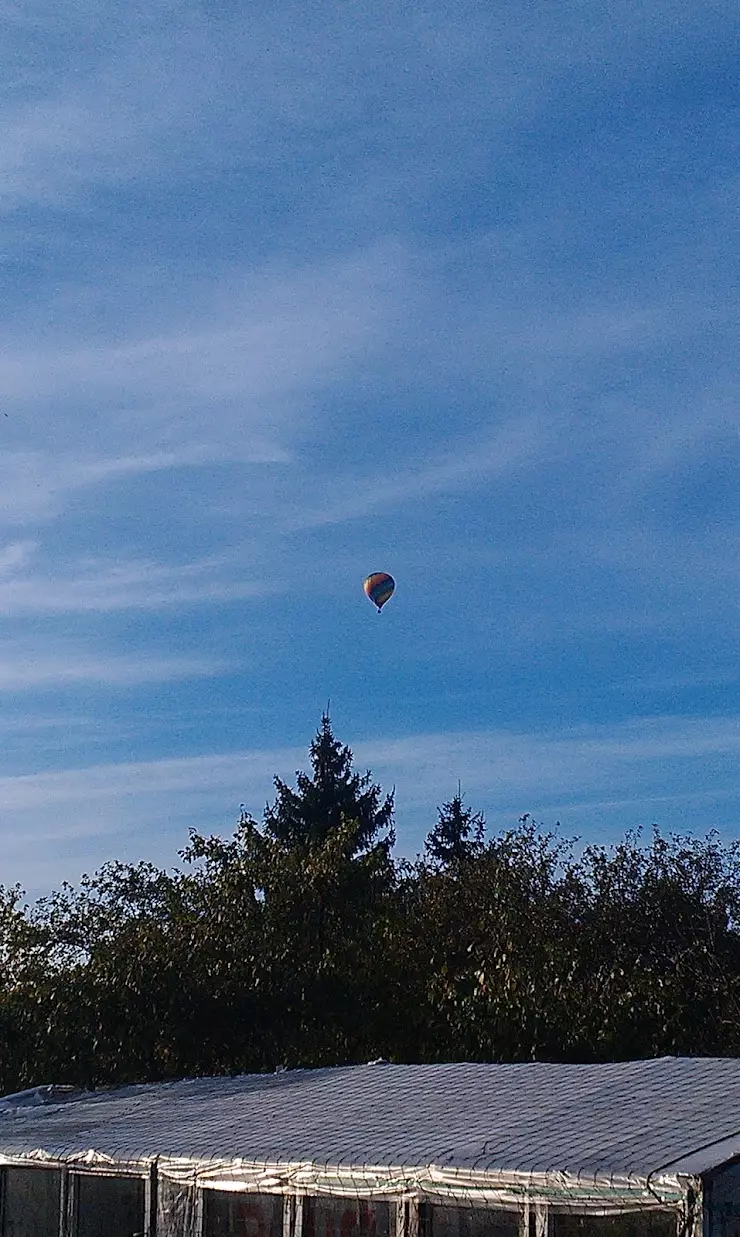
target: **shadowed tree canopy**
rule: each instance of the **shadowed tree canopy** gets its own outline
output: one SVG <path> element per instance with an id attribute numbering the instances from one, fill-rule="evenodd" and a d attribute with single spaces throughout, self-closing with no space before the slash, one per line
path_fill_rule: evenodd
<path id="1" fill-rule="evenodd" d="M 516 828 L 484 837 L 484 817 L 466 807 L 461 792 L 440 808 L 423 856 L 412 861 L 393 857 L 393 797 L 354 769 L 351 750 L 337 741 L 326 714 L 310 748 L 310 773 L 299 773 L 295 790 L 276 778 L 277 796 L 260 825 L 245 810 L 231 839 L 191 833 L 183 870 L 161 871 L 153 865 L 113 863 L 27 908 L 19 890 L 0 888 L 0 1095 L 50 1080 L 84 1086 L 372 1060 L 607 1060 L 646 1055 L 740 1055 L 740 840 L 724 844 L 715 832 L 701 838 L 629 834 L 612 847 L 588 846 L 580 852 L 524 815 Z"/>
<path id="2" fill-rule="evenodd" d="M 458 791 L 451 801 L 445 803 L 438 810 L 438 822 L 427 837 L 425 843 L 425 850 L 427 857 L 436 862 L 447 865 L 473 857 L 482 850 L 485 830 L 485 821 L 482 813 L 475 813 L 463 803 L 464 798 L 458 786 Z"/>
<path id="3" fill-rule="evenodd" d="M 265 808 L 264 827 L 266 835 L 287 846 L 310 847 L 321 846 L 332 836 L 351 826 L 353 853 L 360 853 L 379 843 L 393 844 L 393 822 L 394 798 L 392 793 L 382 797 L 381 787 L 372 783 L 370 773 L 361 774 L 352 770 L 353 756 L 349 747 L 341 744 L 334 735 L 328 713 L 324 713 L 310 748 L 311 774 L 297 772 L 297 790 L 293 789 L 278 777 L 274 779 L 277 795 L 275 802 Z"/>

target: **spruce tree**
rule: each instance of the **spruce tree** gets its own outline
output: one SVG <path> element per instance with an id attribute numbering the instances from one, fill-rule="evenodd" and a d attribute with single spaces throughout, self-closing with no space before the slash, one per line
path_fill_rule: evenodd
<path id="1" fill-rule="evenodd" d="M 295 790 L 277 776 L 274 780 L 277 796 L 274 803 L 266 807 L 263 820 L 266 835 L 285 845 L 300 847 L 322 846 L 331 836 L 351 826 L 353 831 L 351 854 L 361 854 L 381 842 L 392 846 L 394 799 L 392 792 L 381 799 L 381 788 L 372 782 L 370 773 L 361 774 L 352 770 L 353 756 L 350 748 L 340 743 L 333 733 L 329 714 L 325 712 L 310 748 L 311 775 L 300 771 L 296 773 L 297 786 Z"/>
<path id="2" fill-rule="evenodd" d="M 425 843 L 425 851 L 428 858 L 445 866 L 476 856 L 481 851 L 485 830 L 485 821 L 482 813 L 475 813 L 465 805 L 463 796 L 458 785 L 458 791 L 451 801 L 443 804 L 438 810 L 438 822 L 427 837 Z"/>

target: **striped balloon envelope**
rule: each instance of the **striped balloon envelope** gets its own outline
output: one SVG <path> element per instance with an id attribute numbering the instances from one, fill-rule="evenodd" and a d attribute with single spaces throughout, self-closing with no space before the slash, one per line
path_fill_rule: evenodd
<path id="1" fill-rule="evenodd" d="M 392 595 L 395 587 L 395 582 L 392 576 L 383 572 L 377 572 L 369 575 L 364 582 L 364 591 L 368 598 L 376 605 L 379 612 Z"/>

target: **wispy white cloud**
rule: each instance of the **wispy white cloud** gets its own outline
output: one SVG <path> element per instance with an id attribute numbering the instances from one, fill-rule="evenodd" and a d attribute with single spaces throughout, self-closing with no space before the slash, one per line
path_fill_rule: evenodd
<path id="1" fill-rule="evenodd" d="M 461 441 L 453 451 L 407 460 L 404 467 L 368 476 L 329 478 L 324 485 L 320 503 L 303 509 L 288 517 L 288 526 L 307 528 L 348 521 L 399 505 L 412 504 L 440 493 L 476 485 L 482 481 L 514 474 L 535 462 L 542 463 L 553 444 L 553 427 L 547 425 L 542 417 L 524 416 L 505 422 L 489 436 L 476 442 Z"/>
<path id="2" fill-rule="evenodd" d="M 352 564 L 393 541 L 422 576 L 424 551 L 454 568 L 456 554 L 468 556 L 471 595 L 487 596 L 492 555 L 502 584 L 491 626 L 456 618 L 424 614 L 423 652 L 402 665 L 404 699 L 417 692 L 419 664 L 455 656 L 468 683 L 481 674 L 481 649 L 538 663 L 537 688 L 454 717 L 482 727 L 445 735 L 446 692 L 430 703 L 427 735 L 357 748 L 399 792 L 399 820 L 412 847 L 459 776 L 492 817 L 526 808 L 603 821 L 694 803 L 696 820 L 734 786 L 733 717 L 550 731 L 484 729 L 486 717 L 537 716 L 544 664 L 555 640 L 578 685 L 562 691 L 562 716 L 592 718 L 604 706 L 583 690 L 584 636 L 611 685 L 654 665 L 657 676 L 679 681 L 690 639 L 732 664 L 737 593 L 737 353 L 730 222 L 736 201 L 734 95 L 722 79 L 740 13 L 729 1 L 617 0 L 608 9 L 536 0 L 525 16 L 479 0 L 415 10 L 397 0 L 329 6 L 293 3 L 245 14 L 238 6 L 110 0 L 103 13 L 91 0 L 0 0 L 7 36 L 0 47 L 0 248 L 5 313 L 0 331 L 0 522 L 13 538 L 0 554 L 0 687 L 53 713 L 57 688 L 72 721 L 138 678 L 137 644 L 152 682 L 211 674 L 218 663 L 197 650 L 224 648 L 221 603 L 259 594 L 266 604 L 242 607 L 244 633 L 283 632 L 296 680 L 311 681 L 337 638 L 335 606 L 303 626 L 298 607 L 267 594 L 330 563 Z M 19 742 L 13 759 L 32 781 L 2 783 L 10 805 L 3 862 L 37 873 L 39 828 L 57 827 L 56 872 L 69 875 L 113 852 L 171 857 L 186 823 L 230 822 L 238 799 L 268 794 L 270 773 L 292 769 L 300 757 L 280 751 L 122 765 L 103 722 L 79 763 L 108 765 L 29 775 L 29 769 L 72 760 L 70 747 Z M 177 739 L 165 713 L 134 749 L 191 753 L 196 717 L 201 747 L 219 749 L 225 732 L 196 708 Z M 193 655 L 171 656 L 149 611 L 169 606 L 168 629 Z M 141 711 L 126 710 L 121 690 L 118 740 L 142 730 Z M 244 687 L 217 685 L 226 708 Z M 259 724 L 250 716 L 243 743 L 259 743 Z"/>
<path id="3" fill-rule="evenodd" d="M 273 769 L 290 755 L 284 748 L 279 753 L 255 752 L 122 764 L 99 765 L 91 768 L 0 778 L 0 838 L 2 842 L 0 884 L 20 883 L 35 896 L 57 886 L 63 879 L 78 880 L 82 871 L 91 871 L 107 860 L 117 858 L 127 861 L 150 859 L 168 866 L 177 862 L 177 852 L 185 843 L 191 826 L 228 835 L 236 824 L 240 804 L 250 792 L 260 794 L 260 806 L 270 794 Z"/>
<path id="4" fill-rule="evenodd" d="M 9 543 L 0 549 L 0 577 L 10 574 L 25 566 L 33 556 L 37 543 L 31 540 L 26 540 Z"/>
<path id="5" fill-rule="evenodd" d="M 182 468 L 195 467 L 211 460 L 211 454 L 202 448 L 185 445 L 182 449 L 120 456 L 104 457 L 35 451 L 0 451 L 0 520 L 7 525 L 30 523 L 57 515 L 75 492 L 117 479 Z"/>
<path id="6" fill-rule="evenodd" d="M 296 445 L 317 430 L 316 405 L 323 391 L 345 378 L 381 349 L 398 315 L 405 257 L 396 246 L 377 246 L 359 253 L 289 271 L 283 268 L 230 274 L 227 287 L 202 282 L 162 312 L 169 321 L 145 324 L 134 311 L 127 341 L 113 343 L 99 339 L 70 343 L 57 330 L 43 347 L 30 348 L 7 337 L 0 366 L 0 404 L 7 410 L 0 447 L 0 520 L 22 523 L 56 515 L 75 491 L 112 480 L 179 468 L 195 469 L 220 461 L 264 465 L 287 464 L 294 458 Z M 90 323 L 79 330 L 95 333 Z"/>
<path id="7" fill-rule="evenodd" d="M 12 38 L 3 68 L 17 85 L 33 86 L 33 99 L 8 106 L 2 121 L 6 139 L 0 162 L 9 199 L 56 200 L 93 184 L 134 180 L 164 167 L 171 172 L 194 158 L 206 166 L 235 157 L 235 150 L 252 165 L 283 161 L 307 146 L 316 158 L 324 150 L 371 147 L 381 125 L 386 136 L 398 134 L 407 163 L 414 153 L 410 132 L 426 153 L 436 133 L 455 133 L 461 145 L 473 144 L 482 117 L 489 132 L 552 104 L 552 89 L 565 80 L 572 91 L 583 80 L 598 88 L 629 70 L 635 74 L 650 56 L 680 56 L 684 38 L 705 44 L 724 30 L 729 40 L 737 20 L 730 4 L 704 0 L 700 24 L 692 6 L 615 1 L 603 16 L 563 2 L 554 16 L 546 4 L 534 4 L 526 22 L 516 14 L 469 2 L 453 14 L 439 9 L 417 13 L 392 0 L 365 10 L 356 3 L 343 9 L 290 4 L 269 11 L 209 10 L 195 4 L 108 5 L 104 25 L 94 7 L 79 3 L 6 7 L 8 31 L 24 41 L 41 30 L 61 48 L 58 56 L 19 57 Z M 343 121 L 338 135 L 332 122 Z"/>
<path id="8" fill-rule="evenodd" d="M 72 566 L 66 575 L 38 571 L 0 577 L 0 615 L 8 617 L 36 613 L 50 614 L 92 612 L 103 613 L 124 609 L 151 609 L 187 602 L 195 604 L 263 596 L 276 590 L 275 584 L 238 574 L 238 565 L 231 559 L 216 557 L 172 565 L 136 561 L 115 563 L 96 561 Z"/>
<path id="9" fill-rule="evenodd" d="M 364 351 L 373 327 L 389 328 L 383 317 L 393 306 L 393 290 L 404 255 L 394 247 L 380 246 L 344 257 L 287 270 L 279 266 L 230 272 L 227 286 L 204 279 L 186 289 L 190 303 L 174 301 L 158 306 L 164 320 L 150 332 L 118 342 L 94 341 L 65 345 L 62 332 L 38 349 L 6 348 L 0 366 L 0 396 L 8 406 L 53 395 L 58 402 L 84 393 L 86 406 L 102 396 L 128 392 L 132 405 L 136 395 L 150 411 L 161 399 L 177 398 L 197 421 L 199 402 L 205 397 L 210 403 L 236 397 L 247 401 L 241 415 L 254 413 L 248 402 L 304 390 L 326 371 Z"/>
<path id="10" fill-rule="evenodd" d="M 44 804 L 58 805 L 89 803 L 94 814 L 95 804 L 107 801 L 114 805 L 110 828 L 117 828 L 116 805 L 119 800 L 137 796 L 168 796 L 175 792 L 188 794 L 223 789 L 226 798 L 240 785 L 240 793 L 255 777 L 269 782 L 275 762 L 282 763 L 291 756 L 290 748 L 272 751 L 223 754 L 95 766 L 91 768 L 0 778 L 0 798 L 7 810 L 36 810 Z M 60 825 L 61 832 L 57 834 L 57 824 L 51 825 L 51 836 L 69 836 L 69 828 L 76 835 L 74 824 Z M 300 761 L 301 753 L 295 750 L 293 758 Z M 92 833 L 97 832 L 97 825 L 92 823 Z M 238 809 L 239 797 L 234 806 Z"/>
<path id="11" fill-rule="evenodd" d="M 232 664 L 205 657 L 157 657 L 150 654 L 97 656 L 72 649 L 39 655 L 26 645 L 14 646 L 0 643 L 0 691 L 17 692 L 54 689 L 67 685 L 93 684 L 116 687 L 222 675 L 233 669 Z"/>
<path id="12" fill-rule="evenodd" d="M 153 5 L 149 14 L 109 7 L 106 26 L 98 28 L 97 13 L 76 2 L 55 9 L 51 6 L 37 6 L 36 14 L 12 15 L 6 25 L 8 36 L 3 64 L 14 87 L 2 112 L 2 141 L 0 145 L 0 204 L 11 209 L 24 202 L 56 206 L 67 204 L 91 187 L 126 184 L 157 172 L 157 158 L 168 164 L 193 128 L 193 102 L 197 99 L 196 113 L 209 105 L 209 79 L 212 83 L 216 66 L 209 64 L 208 48 L 198 43 L 194 8 L 184 7 L 179 20 L 163 6 Z M 42 28 L 45 55 L 28 56 Z M 52 34 L 55 38 L 56 57 L 49 51 Z M 60 28 L 59 11 L 67 16 Z"/>
<path id="13" fill-rule="evenodd" d="M 46 731 L 83 730 L 91 726 L 91 720 L 88 716 L 66 712 L 29 712 L 19 713 L 15 711 L 5 713 L 0 719 L 0 731 L 4 734 L 22 735 L 35 734 Z"/>
<path id="14" fill-rule="evenodd" d="M 636 719 L 617 725 L 581 725 L 562 731 L 525 732 L 495 731 L 421 735 L 358 746 L 358 756 L 377 771 L 398 769 L 399 782 L 404 770 L 406 782 L 412 769 L 417 795 L 445 769 L 454 785 L 459 777 L 471 793 L 493 795 L 498 802 L 521 794 L 538 799 L 583 802 L 585 790 L 603 799 L 605 786 L 612 782 L 620 802 L 625 786 L 654 777 L 658 782 L 671 762 L 684 763 L 679 779 L 692 778 L 702 763 L 711 759 L 734 760 L 740 750 L 740 719 L 734 717 L 698 718 L 670 717 Z M 736 785 L 740 796 L 740 778 Z"/>
<path id="15" fill-rule="evenodd" d="M 548 825 L 560 817 L 566 834 L 586 828 L 592 837 L 606 827 L 608 836 L 657 818 L 664 828 L 686 828 L 686 811 L 703 814 L 707 826 L 730 828 L 740 822 L 740 781 L 736 769 L 740 744 L 740 719 L 731 716 L 706 719 L 687 717 L 639 718 L 617 725 L 584 726 L 535 732 L 496 730 L 422 734 L 354 743 L 357 767 L 369 767 L 385 788 L 396 787 L 400 850 L 412 854 L 435 819 L 435 807 L 454 793 L 459 779 L 471 806 L 484 808 L 492 828 L 509 826 L 523 810 L 543 815 Z M 271 793 L 274 773 L 291 779 L 293 770 L 307 765 L 305 752 L 289 747 L 89 767 L 0 778 L 6 880 L 18 878 L 35 889 L 41 886 L 36 866 L 40 843 L 58 855 L 59 871 L 76 878 L 77 871 L 118 855 L 171 863 L 189 825 L 206 831 L 230 832 L 242 801 L 257 817 Z M 65 848 L 75 857 L 63 859 Z"/>

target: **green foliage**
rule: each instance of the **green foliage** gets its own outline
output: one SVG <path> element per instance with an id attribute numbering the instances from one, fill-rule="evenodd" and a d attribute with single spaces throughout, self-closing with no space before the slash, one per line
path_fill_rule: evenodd
<path id="1" fill-rule="evenodd" d="M 458 793 L 438 810 L 438 819 L 434 828 L 427 837 L 425 843 L 425 852 L 430 860 L 446 865 L 462 862 L 481 853 L 485 831 L 485 822 L 482 813 L 475 813 L 463 803 L 463 796 L 458 787 Z"/>
<path id="2" fill-rule="evenodd" d="M 285 845 L 294 846 L 320 845 L 342 828 L 352 830 L 347 835 L 354 851 L 362 851 L 376 843 L 381 834 L 385 834 L 384 842 L 389 848 L 393 843 L 393 794 L 389 795 L 381 802 L 381 788 L 371 783 L 370 774 L 361 775 L 352 771 L 352 754 L 349 748 L 340 744 L 332 732 L 329 716 L 326 712 L 309 751 L 313 777 L 298 771 L 296 792 L 276 776 L 277 799 L 273 805 L 266 808 L 264 820 L 266 833 Z"/>
<path id="3" fill-rule="evenodd" d="M 715 832 L 701 839 L 662 836 L 656 829 L 648 846 L 638 834 L 629 834 L 615 848 L 587 847 L 581 863 L 582 899 L 582 944 L 575 982 L 589 1002 L 580 1004 L 580 1037 L 598 1058 L 697 1053 L 723 1055 L 740 1051 L 740 937 L 738 933 L 740 902 L 740 866 L 737 842 L 725 847 Z"/>
<path id="4" fill-rule="evenodd" d="M 514 829 L 486 838 L 482 816 L 465 806 L 460 792 L 440 809 L 421 858 L 409 863 L 393 857 L 393 798 L 353 768 L 352 752 L 336 740 L 326 715 L 310 748 L 311 774 L 298 773 L 295 790 L 276 778 L 276 798 L 259 823 L 244 811 L 230 840 L 192 833 L 179 870 L 164 872 L 149 864 L 113 864 L 27 908 L 18 889 L 0 889 L 0 1093 L 47 1081 L 87 1085 L 367 1060 L 526 1059 L 594 1060 L 672 1054 L 740 1054 L 740 844 L 724 845 L 714 832 L 702 838 L 628 834 L 613 848 L 587 847 L 580 853 L 525 815 Z"/>

